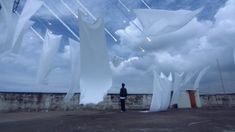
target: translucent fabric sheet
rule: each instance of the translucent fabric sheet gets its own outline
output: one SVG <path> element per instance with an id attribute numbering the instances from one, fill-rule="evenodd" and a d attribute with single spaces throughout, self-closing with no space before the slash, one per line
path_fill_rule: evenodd
<path id="1" fill-rule="evenodd" d="M 79 58 L 80 54 L 80 49 L 79 42 L 76 41 L 72 39 L 69 39 L 70 49 L 71 65 L 71 82 L 69 90 L 66 95 L 64 99 L 65 102 L 67 102 L 72 98 L 76 91 L 78 91 L 78 90 L 80 86 L 80 56 Z"/>
<path id="2" fill-rule="evenodd" d="M 160 111 L 161 107 L 161 98 L 162 100 L 161 95 L 162 88 L 160 84 L 160 78 L 158 74 L 154 71 L 153 86 L 153 90 L 152 99 L 150 107 L 150 110 L 148 111 Z"/>
<path id="3" fill-rule="evenodd" d="M 172 84 L 172 80 L 171 75 L 170 73 L 169 77 L 163 76 L 165 77 L 160 78 L 160 83 L 162 86 L 162 91 L 161 95 L 162 93 L 161 106 L 161 110 L 167 110 L 170 104 L 171 94 Z"/>
<path id="4" fill-rule="evenodd" d="M 81 94 L 80 99 L 80 104 L 85 104 L 92 103 L 96 104 L 101 101 L 103 100 L 104 95 L 105 95 L 112 84 L 112 76 L 109 64 L 108 51 L 107 53 L 106 40 L 104 30 L 104 24 L 102 19 L 97 19 L 97 21 L 93 24 L 88 23 L 83 20 L 82 15 L 80 18 L 79 16 L 80 40 L 80 74 L 80 90 Z"/>
<path id="5" fill-rule="evenodd" d="M 208 66 L 204 68 L 199 72 L 199 74 L 196 79 L 193 87 L 196 92 L 196 99 L 197 97 L 196 101 L 197 99 L 196 105 L 197 103 L 197 107 L 201 107 L 202 105 L 201 104 L 199 92 L 199 84 L 202 78 L 205 74 L 206 72 L 210 67 L 211 66 Z"/>
<path id="6" fill-rule="evenodd" d="M 12 45 L 12 47 L 16 53 L 19 50 L 21 42 L 23 35 L 21 34 L 25 34 L 22 32 L 24 32 L 32 25 L 29 25 L 29 20 L 43 4 L 43 1 L 37 0 L 27 0 L 24 6 L 23 10 L 20 15 L 18 20 L 17 23 L 14 34 Z"/>
<path id="7" fill-rule="evenodd" d="M 170 104 L 171 94 L 172 81 L 168 79 L 171 77 L 166 77 L 162 72 L 160 76 L 155 72 L 154 71 L 153 88 L 153 92 L 152 101 L 150 106 L 150 110 L 151 112 L 156 111 L 162 111 L 167 110 Z"/>
<path id="8" fill-rule="evenodd" d="M 62 36 L 63 35 L 55 35 L 51 33 L 47 30 L 45 37 L 44 44 L 43 42 L 43 47 L 40 59 L 37 75 L 37 80 L 36 78 L 37 83 L 42 83 L 46 80 L 45 79 L 49 73 L 52 67 L 53 61 L 54 58 L 58 50 L 59 46 Z"/>
<path id="9" fill-rule="evenodd" d="M 174 74 L 173 89 L 173 93 L 170 105 L 178 104 L 179 97 L 180 91 L 181 87 L 182 89 L 183 76 L 184 74 L 183 73 L 181 74 L 176 73 Z"/>
<path id="10" fill-rule="evenodd" d="M 0 3 L 2 7 L 0 11 L 0 13 L 1 23 L 0 21 L 1 27 L 0 25 L 1 34 L 0 36 L 2 36 L 0 42 L 0 54 L 6 51 L 11 49 L 12 45 L 12 35 L 14 34 L 16 23 L 18 18 L 16 14 L 12 13 L 12 9 L 14 1 L 15 0 L 1 0 Z"/>
<path id="11" fill-rule="evenodd" d="M 178 104 L 179 102 L 180 91 L 183 91 L 189 89 L 186 87 L 187 85 L 193 78 L 196 74 L 196 72 L 192 72 L 192 73 L 185 74 L 185 75 L 184 77 L 184 73 L 180 74 L 176 73 L 174 74 L 173 89 L 173 94 L 170 105 Z"/>
<path id="12" fill-rule="evenodd" d="M 143 35 L 146 36 L 153 36 L 171 32 L 175 31 L 179 29 L 185 25 L 193 19 L 202 9 L 203 8 L 201 8 L 194 11 L 184 10 L 169 11 L 167 10 L 149 9 L 137 9 L 133 11 L 135 12 L 137 17 L 141 23 L 143 27 Z"/>
<path id="13" fill-rule="evenodd" d="M 36 11 L 42 6 L 43 2 L 39 0 L 27 0 L 25 4 L 22 12 L 18 18 L 17 14 L 12 12 L 12 11 L 14 0 L 2 0 L 0 2 L 2 6 L 2 8 L 0 12 L 0 16 L 2 19 L 2 21 L 0 23 L 0 28 L 2 32 L 2 34 L 0 40 L 0 53 L 2 53 L 13 48 L 13 52 L 17 52 L 21 46 L 21 43 L 24 35 L 27 30 L 32 24 L 34 23 L 29 20 Z"/>
<path id="14" fill-rule="evenodd" d="M 211 67 L 208 66 L 204 68 L 199 72 L 199 74 L 196 79 L 193 87 L 195 89 L 193 90 L 198 90 L 200 81 L 201 81 L 201 79 L 209 68 Z"/>
<path id="15" fill-rule="evenodd" d="M 184 90 L 187 90 L 189 88 L 186 87 L 187 85 L 193 78 L 196 74 L 198 72 L 190 72 L 192 73 L 188 73 L 186 74 L 182 83 L 182 88 L 180 89 Z"/>
<path id="16" fill-rule="evenodd" d="M 33 21 L 27 21 L 24 23 L 24 27 L 23 27 L 18 35 L 13 38 L 17 39 L 17 41 L 13 42 L 12 49 L 13 52 L 16 53 L 18 52 L 21 46 L 23 39 L 24 36 L 28 30 L 34 23 Z M 15 33 L 18 32 L 17 30 Z"/>

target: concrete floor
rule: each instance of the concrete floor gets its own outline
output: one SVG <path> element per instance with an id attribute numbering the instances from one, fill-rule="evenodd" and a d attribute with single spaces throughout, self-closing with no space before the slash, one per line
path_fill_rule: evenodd
<path id="1" fill-rule="evenodd" d="M 117 111 L 106 111 L 84 110 L 73 112 L 34 112 L 4 113 L 0 113 L 0 132 L 97 132 L 138 132 L 157 132 L 155 131 L 164 132 L 230 132 L 235 132 L 235 108 L 230 108 L 222 109 L 215 108 L 211 109 L 201 109 L 171 110 L 164 112 L 150 113 L 138 111 L 128 111 L 124 113 Z"/>

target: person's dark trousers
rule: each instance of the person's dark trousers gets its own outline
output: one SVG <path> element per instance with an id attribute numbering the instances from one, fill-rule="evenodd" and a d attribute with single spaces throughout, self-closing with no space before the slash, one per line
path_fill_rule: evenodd
<path id="1" fill-rule="evenodd" d="M 121 110 L 124 111 L 125 111 L 125 99 L 120 99 L 121 105 Z"/>

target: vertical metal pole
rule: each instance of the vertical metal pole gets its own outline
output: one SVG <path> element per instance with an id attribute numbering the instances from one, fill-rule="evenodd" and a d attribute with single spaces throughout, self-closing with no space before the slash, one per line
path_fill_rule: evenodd
<path id="1" fill-rule="evenodd" d="M 218 58 L 216 59 L 219 72 L 221 83 L 222 88 L 224 93 L 222 101 L 222 104 L 227 107 L 231 106 L 230 105 L 229 98 L 226 94 L 226 90 L 225 89 L 223 80 L 222 75 L 221 69 Z"/>
<path id="2" fill-rule="evenodd" d="M 223 90 L 224 94 L 226 93 L 223 80 L 222 75 L 221 69 L 218 58 L 216 60 L 219 73 L 221 84 L 221 86 Z"/>
<path id="3" fill-rule="evenodd" d="M 233 52 L 234 63 L 235 65 L 235 49 L 234 47 Z"/>

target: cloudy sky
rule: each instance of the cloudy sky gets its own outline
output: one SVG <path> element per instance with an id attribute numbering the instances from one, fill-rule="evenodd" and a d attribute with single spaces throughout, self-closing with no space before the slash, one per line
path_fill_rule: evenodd
<path id="1" fill-rule="evenodd" d="M 110 66 L 113 72 L 113 85 L 110 91 L 114 92 L 119 89 L 121 83 L 125 82 L 130 92 L 137 93 L 150 93 L 152 90 L 153 74 L 153 70 L 166 74 L 178 72 L 192 73 L 198 71 L 207 66 L 211 67 L 201 81 L 200 90 L 203 93 L 223 92 L 217 62 L 219 63 L 226 92 L 235 92 L 235 66 L 233 52 L 235 45 L 235 18 L 233 14 L 235 11 L 235 0 L 183 0 L 179 1 L 175 0 L 145 0 L 144 2 L 140 0 L 80 0 L 80 3 L 75 0 L 63 0 L 56 2 L 53 0 L 44 1 L 68 27 L 74 33 L 79 36 L 79 29 L 76 17 L 78 10 L 83 11 L 85 7 L 93 16 L 89 18 L 91 22 L 98 17 L 103 17 L 105 22 L 105 27 L 111 34 L 106 33 L 108 48 L 109 48 Z M 47 80 L 46 84 L 39 85 L 35 83 L 37 69 L 38 69 L 39 58 L 42 48 L 42 42 L 30 29 L 25 35 L 22 48 L 19 54 L 13 54 L 9 53 L 0 56 L 0 91 L 41 91 L 62 92 L 68 90 L 71 73 L 70 72 L 70 60 L 69 53 L 68 38 L 77 39 L 56 17 L 43 6 L 31 19 L 36 23 L 32 26 L 43 36 L 47 28 L 56 34 L 62 34 L 63 38 L 57 56 L 53 62 L 53 68 Z M 139 39 L 138 21 L 133 10 L 140 8 L 145 9 L 147 8 L 169 10 L 177 10 L 181 9 L 190 10 L 204 8 L 195 18 L 182 28 L 174 32 L 150 37 L 151 42 L 146 39 Z M 18 10 L 20 12 L 26 0 L 21 0 Z"/>

